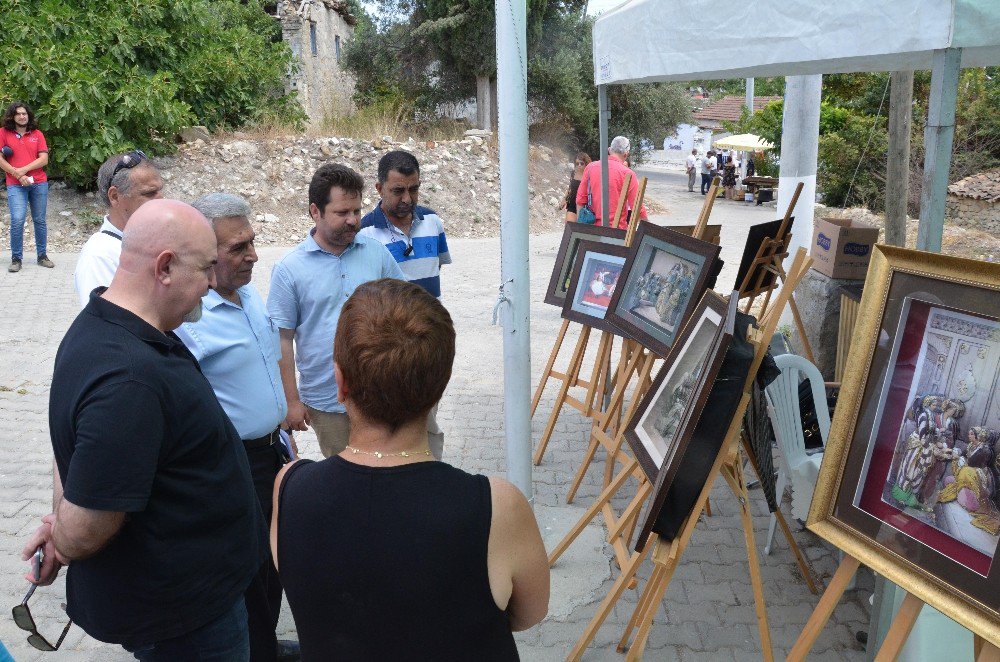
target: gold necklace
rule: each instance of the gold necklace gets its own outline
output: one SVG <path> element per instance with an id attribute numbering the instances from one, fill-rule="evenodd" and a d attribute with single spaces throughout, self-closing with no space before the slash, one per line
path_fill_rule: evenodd
<path id="1" fill-rule="evenodd" d="M 419 455 L 430 456 L 431 452 L 429 448 L 422 451 L 403 451 L 396 453 L 383 453 L 379 451 L 369 451 L 363 450 L 347 445 L 346 449 L 351 451 L 354 454 L 361 454 L 373 456 L 380 459 L 386 457 L 401 457 L 406 458 Z"/>

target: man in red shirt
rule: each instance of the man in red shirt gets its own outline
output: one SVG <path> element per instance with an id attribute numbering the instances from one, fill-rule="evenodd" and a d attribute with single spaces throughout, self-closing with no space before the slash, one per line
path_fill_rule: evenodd
<path id="1" fill-rule="evenodd" d="M 18 272 L 22 268 L 23 230 L 29 205 L 33 223 L 38 265 L 50 268 L 55 266 L 46 254 L 46 212 L 48 189 L 47 177 L 44 168 L 48 162 L 48 149 L 43 133 L 38 130 L 34 115 L 28 106 L 21 102 L 15 102 L 6 109 L 0 129 L 0 167 L 6 174 L 6 183 L 11 221 L 11 244 L 12 260 L 8 272 Z"/>
<path id="2" fill-rule="evenodd" d="M 634 172 L 626 165 L 630 150 L 629 140 L 624 136 L 617 136 L 611 142 L 608 151 L 610 213 L 613 214 L 616 209 L 626 174 L 631 172 L 632 176 L 628 189 L 626 203 L 616 226 L 621 229 L 627 229 L 629 221 L 629 214 L 632 210 L 638 193 L 638 179 Z M 577 207 L 587 206 L 589 192 L 591 199 L 592 210 L 597 220 L 594 224 L 607 225 L 601 221 L 602 209 L 601 184 L 601 161 L 593 161 L 585 168 L 577 194 Z M 647 215 L 645 205 L 640 211 L 640 218 L 646 221 Z"/>

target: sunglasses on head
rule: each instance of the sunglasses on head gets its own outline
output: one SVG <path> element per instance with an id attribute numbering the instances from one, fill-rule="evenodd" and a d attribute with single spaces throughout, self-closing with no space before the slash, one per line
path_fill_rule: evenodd
<path id="1" fill-rule="evenodd" d="M 143 161 L 148 159 L 147 155 L 141 150 L 136 150 L 126 153 L 116 165 L 113 171 L 109 182 L 113 182 L 114 179 L 118 172 L 124 169 L 129 169 L 133 168 Z"/>
<path id="2" fill-rule="evenodd" d="M 50 652 L 58 650 L 65 638 L 72 624 L 72 619 L 67 623 L 57 641 L 54 645 L 39 634 L 27 603 L 37 588 L 37 584 L 32 584 L 24 598 L 20 604 L 12 608 L 12 617 L 19 628 L 30 633 L 27 641 L 31 646 L 40 651 Z M 42 549 L 40 546 L 34 558 L 34 572 L 36 581 L 40 579 L 40 571 L 43 555 Z M 65 611 L 65 603 L 62 607 Z"/>

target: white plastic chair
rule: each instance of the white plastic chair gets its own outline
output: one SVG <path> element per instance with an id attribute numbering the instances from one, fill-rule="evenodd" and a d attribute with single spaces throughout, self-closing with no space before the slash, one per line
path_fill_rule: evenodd
<path id="1" fill-rule="evenodd" d="M 799 386 L 802 375 L 809 381 L 816 407 L 819 430 L 824 443 L 829 435 L 830 421 L 824 382 L 819 369 L 805 358 L 792 354 L 784 354 L 773 357 L 781 373 L 765 390 L 768 412 L 779 450 L 779 467 L 776 488 L 776 496 L 780 506 L 785 488 L 790 480 L 792 489 L 792 517 L 806 521 L 824 452 L 806 453 L 802 425 L 799 398 Z M 770 553 L 777 521 L 772 513 L 764 553 Z"/>

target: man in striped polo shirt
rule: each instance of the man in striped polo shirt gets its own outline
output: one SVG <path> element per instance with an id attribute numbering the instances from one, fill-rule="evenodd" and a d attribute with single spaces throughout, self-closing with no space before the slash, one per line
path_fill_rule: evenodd
<path id="1" fill-rule="evenodd" d="M 421 286 L 434 296 L 441 298 L 440 266 L 451 262 L 442 220 L 433 210 L 417 205 L 420 183 L 419 162 L 413 154 L 399 149 L 383 155 L 378 164 L 376 188 L 382 198 L 380 204 L 362 219 L 360 234 L 379 241 L 387 248 L 398 264 L 407 280 Z M 437 459 L 441 459 L 444 435 L 436 422 L 436 405 L 428 417 L 428 432 L 430 448 Z"/>

